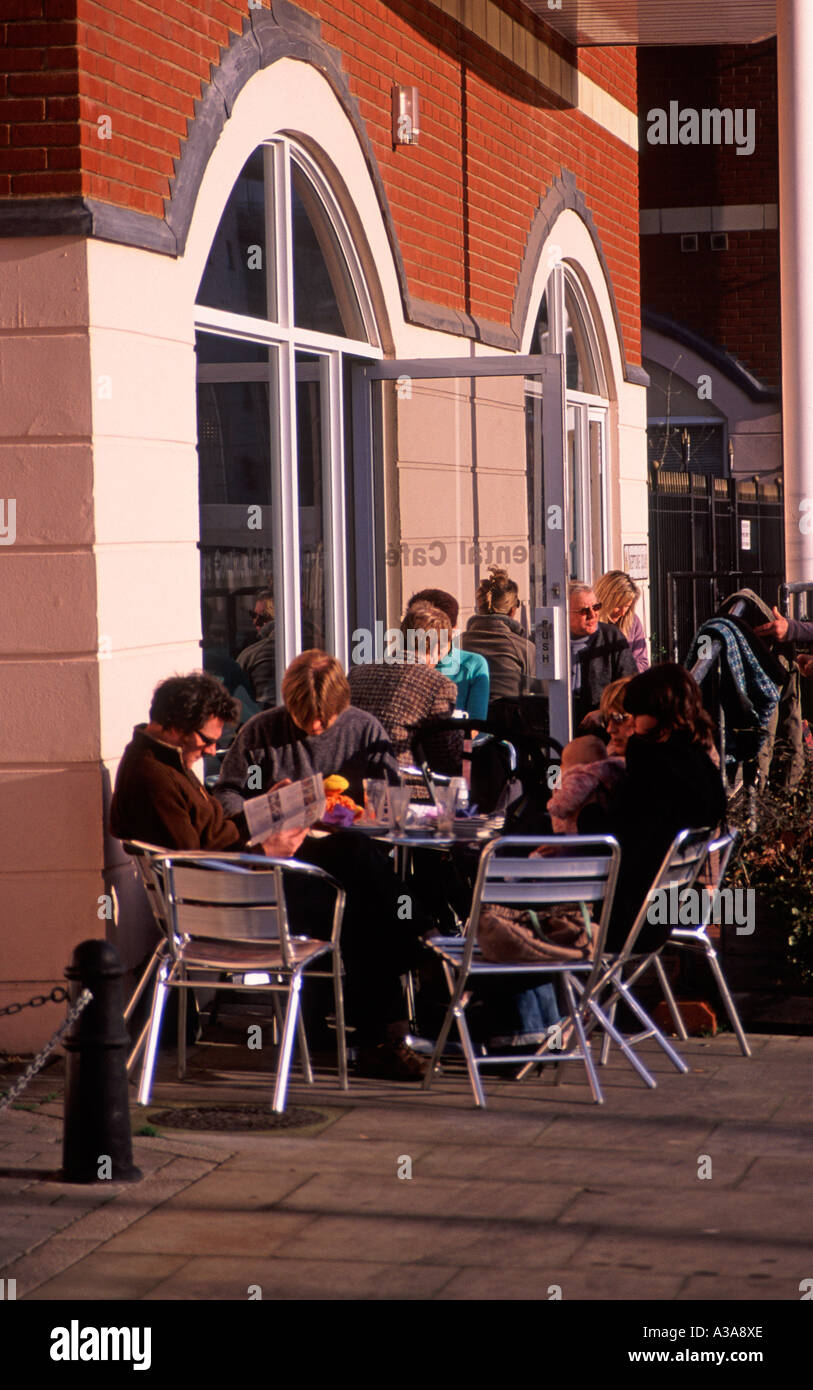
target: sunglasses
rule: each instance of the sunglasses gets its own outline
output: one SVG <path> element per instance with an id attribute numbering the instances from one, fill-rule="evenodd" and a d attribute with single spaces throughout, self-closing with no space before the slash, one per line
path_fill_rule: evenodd
<path id="1" fill-rule="evenodd" d="M 634 717 L 626 713 L 612 713 L 604 719 L 605 729 L 611 725 L 620 726 Z"/>
<path id="2" fill-rule="evenodd" d="M 195 737 L 200 739 L 202 743 L 198 746 L 201 752 L 208 748 L 217 749 L 217 738 L 208 738 L 202 731 L 198 730 L 193 732 Z"/>
<path id="3" fill-rule="evenodd" d="M 599 614 L 601 610 L 601 604 L 594 604 L 596 605 L 582 607 L 575 610 L 576 614 L 588 617 Z"/>

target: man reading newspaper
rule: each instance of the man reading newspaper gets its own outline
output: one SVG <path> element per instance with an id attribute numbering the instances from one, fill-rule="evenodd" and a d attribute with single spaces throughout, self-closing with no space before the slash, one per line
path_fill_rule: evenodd
<path id="1" fill-rule="evenodd" d="M 228 816 L 192 771 L 207 749 L 214 750 L 226 724 L 235 722 L 240 709 L 219 681 L 201 672 L 162 681 L 153 693 L 149 724 L 137 726 L 119 766 L 111 809 L 112 834 L 168 848 L 210 851 L 244 851 L 255 835 L 264 836 L 254 851 L 279 858 L 293 857 L 323 869 L 340 883 L 346 894 L 341 948 L 346 971 L 347 1014 L 357 1031 L 360 1073 L 388 1079 L 418 1080 L 423 1066 L 402 1040 L 408 1032 L 400 976 L 419 964 L 425 952 L 419 937 L 433 928 L 415 901 L 412 919 L 403 921 L 398 913 L 401 887 L 383 850 L 355 831 L 341 831 L 319 839 L 307 835 L 307 825 L 317 818 L 318 800 L 305 808 L 305 783 L 276 785 L 251 800 L 261 803 L 254 833 L 250 828 L 243 804 Z M 326 938 L 331 926 L 327 894 L 320 884 L 295 883 L 287 893 L 292 928 Z M 299 801 L 302 809 L 292 811 L 294 824 L 281 809 Z"/>

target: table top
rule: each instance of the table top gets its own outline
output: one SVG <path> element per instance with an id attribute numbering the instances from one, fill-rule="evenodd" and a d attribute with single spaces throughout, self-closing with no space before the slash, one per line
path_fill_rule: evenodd
<path id="1" fill-rule="evenodd" d="M 415 826 L 403 831 L 397 831 L 393 827 L 385 825 L 378 826 L 367 823 L 357 823 L 353 828 L 391 845 L 401 847 L 414 847 L 445 848 L 457 844 L 481 845 L 495 838 L 503 832 L 504 817 L 497 817 L 478 825 L 476 832 L 467 827 L 465 821 L 455 825 L 451 833 L 442 834 L 431 828 L 431 822 L 424 826 Z"/>

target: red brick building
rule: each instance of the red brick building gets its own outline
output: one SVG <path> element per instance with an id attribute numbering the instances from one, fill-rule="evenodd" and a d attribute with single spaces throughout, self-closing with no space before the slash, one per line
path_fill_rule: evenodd
<path id="1" fill-rule="evenodd" d="M 781 366 L 778 204 L 779 180 L 776 39 L 750 45 L 639 50 L 639 106 L 641 125 L 641 268 L 645 366 L 649 373 L 650 457 L 666 458 L 666 467 L 683 467 L 688 433 L 689 465 L 695 470 L 775 478 L 782 467 L 780 398 Z M 675 102 L 682 111 L 731 112 L 732 131 L 721 128 L 718 143 L 651 143 L 649 114 Z M 733 126 L 737 112 L 741 113 L 739 143 Z M 710 385 L 698 396 L 698 380 L 704 376 Z M 666 439 L 667 389 L 670 393 L 668 443 Z"/>

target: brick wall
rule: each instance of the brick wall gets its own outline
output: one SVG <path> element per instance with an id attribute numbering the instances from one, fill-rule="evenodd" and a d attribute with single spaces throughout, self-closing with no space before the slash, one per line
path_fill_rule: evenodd
<path id="1" fill-rule="evenodd" d="M 776 46 L 772 41 L 749 48 L 642 50 L 639 55 L 639 107 L 641 114 L 641 208 L 776 204 L 778 200 L 778 164 Z M 644 307 L 667 314 L 735 355 L 767 385 L 780 384 L 779 239 L 777 231 L 729 231 L 729 251 L 711 252 L 708 234 L 701 234 L 698 253 L 681 253 L 679 235 L 654 235 L 641 237 L 641 282 Z M 752 155 L 737 155 L 736 146 L 648 145 L 646 113 L 655 106 L 667 110 L 671 99 L 692 110 L 752 108 L 755 112 L 755 147 Z"/>
<path id="2" fill-rule="evenodd" d="M 300 0 L 301 7 L 321 20 L 324 39 L 339 50 L 385 182 L 412 294 L 507 324 L 523 250 L 537 203 L 563 165 L 573 170 L 595 217 L 617 295 L 629 361 L 639 360 L 636 153 L 575 110 L 565 109 L 538 83 L 427 0 Z M 226 0 L 3 0 L 0 130 L 0 193 L 9 196 L 83 195 L 161 217 L 172 173 L 195 103 L 230 33 L 241 32 L 247 4 Z M 513 0 L 504 0 L 504 8 L 630 108 L 635 107 L 635 55 L 633 50 L 572 50 Z M 422 103 L 422 133 L 419 147 L 392 149 L 390 88 L 395 80 L 420 86 Z"/>

